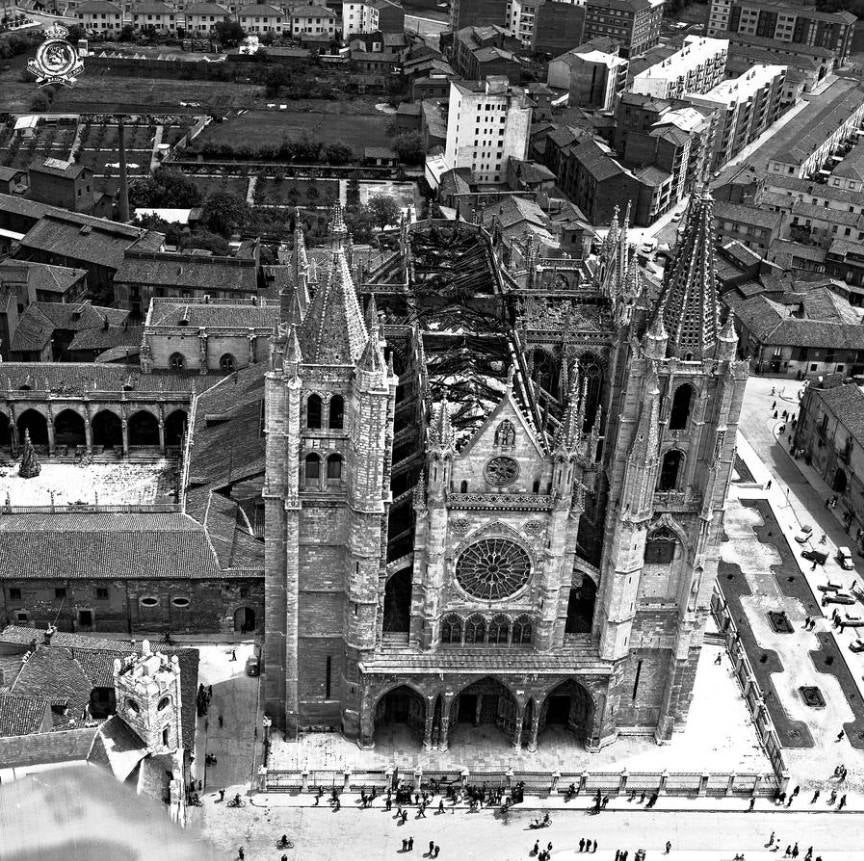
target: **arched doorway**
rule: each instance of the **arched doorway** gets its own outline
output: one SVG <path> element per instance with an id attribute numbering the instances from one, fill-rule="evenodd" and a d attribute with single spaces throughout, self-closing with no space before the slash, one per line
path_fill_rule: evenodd
<path id="1" fill-rule="evenodd" d="M 498 680 L 486 677 L 469 685 L 461 691 L 455 703 L 456 717 L 457 724 L 478 727 L 485 725 L 496 725 L 511 740 L 514 732 L 517 707 L 516 700 L 508 689 Z"/>
<path id="2" fill-rule="evenodd" d="M 11 433 L 11 423 L 9 417 L 4 413 L 0 413 L 0 448 L 11 449 L 12 434 Z"/>
<path id="3" fill-rule="evenodd" d="M 557 362 L 547 351 L 540 349 L 535 349 L 530 353 L 531 369 L 531 376 L 534 382 L 547 392 L 553 395 L 557 395 L 558 377 Z"/>
<path id="4" fill-rule="evenodd" d="M 671 408 L 669 426 L 670 430 L 679 430 L 686 429 L 690 414 L 693 392 L 693 388 L 690 384 L 684 383 L 677 388 L 674 395 Z"/>
<path id="5" fill-rule="evenodd" d="M 188 418 L 186 412 L 182 410 L 176 410 L 167 417 L 164 424 L 165 440 L 166 446 L 177 447 L 181 446 Z"/>
<path id="6" fill-rule="evenodd" d="M 122 424 L 120 418 L 110 410 L 103 410 L 94 416 L 91 423 L 94 446 L 100 446 L 105 449 L 122 448 Z"/>
<path id="7" fill-rule="evenodd" d="M 674 491 L 679 489 L 680 476 L 681 468 L 683 464 L 684 456 L 680 450 L 673 449 L 667 452 L 663 457 L 658 485 L 658 490 L 662 492 L 669 491 Z"/>
<path id="8" fill-rule="evenodd" d="M 383 632 L 408 632 L 410 624 L 410 614 L 412 583 L 412 573 L 411 568 L 406 568 L 391 576 L 385 587 L 383 625 Z"/>
<path id="9" fill-rule="evenodd" d="M 238 633 L 246 633 L 255 630 L 256 624 L 256 615 L 254 610 L 249 607 L 240 607 L 234 613 L 234 631 Z"/>
<path id="10" fill-rule="evenodd" d="M 402 685 L 385 694 L 377 703 L 374 716 L 376 741 L 385 741 L 396 749 L 407 740 L 422 741 L 425 728 L 425 714 L 426 704 L 424 698 L 417 692 L 406 685 Z"/>
<path id="11" fill-rule="evenodd" d="M 549 692 L 541 707 L 540 718 L 540 732 L 556 729 L 571 733 L 584 745 L 590 738 L 593 720 L 593 701 L 589 692 L 580 684 L 571 678 L 558 685 Z"/>
<path id="12" fill-rule="evenodd" d="M 841 494 L 845 493 L 847 486 L 847 477 L 845 471 L 839 467 L 835 473 L 832 488 L 837 493 Z"/>
<path id="13" fill-rule="evenodd" d="M 141 411 L 132 415 L 128 422 L 129 446 L 154 447 L 159 447 L 159 428 L 157 419 L 150 413 L 145 411 Z"/>
<path id="14" fill-rule="evenodd" d="M 35 445 L 48 446 L 48 428 L 46 418 L 40 413 L 33 409 L 28 409 L 19 416 L 17 423 L 19 434 L 19 442 L 23 444 L 25 434 L 25 430 L 29 432 L 31 442 Z"/>
<path id="15" fill-rule="evenodd" d="M 60 412 L 54 419 L 55 439 L 55 445 L 76 446 L 86 444 L 85 423 L 80 414 L 69 408 Z"/>

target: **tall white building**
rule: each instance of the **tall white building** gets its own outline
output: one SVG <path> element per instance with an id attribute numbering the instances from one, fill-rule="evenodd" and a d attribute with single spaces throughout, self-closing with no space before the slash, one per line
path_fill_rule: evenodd
<path id="1" fill-rule="evenodd" d="M 506 76 L 488 76 L 484 82 L 451 81 L 445 159 L 448 169 L 470 168 L 476 181 L 482 183 L 496 183 L 505 181 L 507 165 L 509 158 L 523 159 L 527 156 L 532 110 L 523 89 L 510 86 Z"/>
<path id="2" fill-rule="evenodd" d="M 634 75 L 631 87 L 632 92 L 659 98 L 681 98 L 685 92 L 705 93 L 724 80 L 729 44 L 727 39 L 716 39 L 697 36 L 688 36 L 681 49 L 667 58 Z"/>

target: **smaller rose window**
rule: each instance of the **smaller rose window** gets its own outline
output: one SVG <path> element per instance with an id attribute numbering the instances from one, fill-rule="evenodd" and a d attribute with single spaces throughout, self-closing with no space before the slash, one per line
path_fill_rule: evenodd
<path id="1" fill-rule="evenodd" d="M 512 458 L 503 456 L 497 456 L 488 461 L 485 468 L 485 475 L 488 482 L 493 485 L 500 487 L 510 484 L 515 481 L 519 473 L 519 469 L 518 462 Z"/>

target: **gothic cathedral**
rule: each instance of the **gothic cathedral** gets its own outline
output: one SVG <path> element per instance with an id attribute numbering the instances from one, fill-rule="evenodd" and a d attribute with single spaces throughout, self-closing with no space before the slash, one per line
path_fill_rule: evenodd
<path id="1" fill-rule="evenodd" d="M 500 231 L 462 222 L 404 223 L 389 250 L 360 259 L 336 207 L 326 265 L 316 265 L 296 230 L 291 287 L 285 290 L 266 386 L 266 711 L 288 735 L 313 727 L 337 728 L 366 748 L 383 732 L 407 731 L 427 750 L 457 745 L 464 725 L 495 724 L 515 748 L 537 749 L 548 730 L 569 734 L 588 749 L 603 746 L 621 733 L 649 733 L 662 742 L 686 721 L 713 586 L 746 374 L 731 319 L 721 320 L 714 274 L 713 202 L 707 192 L 693 197 L 678 248 L 661 284 L 646 277 L 627 240 L 628 215 L 612 224 L 597 257 L 579 261 L 538 258 L 529 239 L 505 245 Z"/>

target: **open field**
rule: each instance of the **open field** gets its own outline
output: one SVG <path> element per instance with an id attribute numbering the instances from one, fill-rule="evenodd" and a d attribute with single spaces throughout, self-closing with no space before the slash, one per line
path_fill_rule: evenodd
<path id="1" fill-rule="evenodd" d="M 202 133 L 198 140 L 202 143 L 222 144 L 237 147 L 247 146 L 252 147 L 268 144 L 278 146 L 284 137 L 295 142 L 308 135 L 325 143 L 345 143 L 361 155 L 364 146 L 388 146 L 390 138 L 386 130 L 388 119 L 386 115 L 375 110 L 374 106 L 368 105 L 369 112 L 349 114 L 339 111 L 340 103 L 315 103 L 315 110 L 296 110 L 297 103 L 290 103 L 293 110 L 249 111 L 236 118 L 222 123 L 212 124 Z M 336 111 L 321 110 L 324 104 L 335 107 Z"/>

